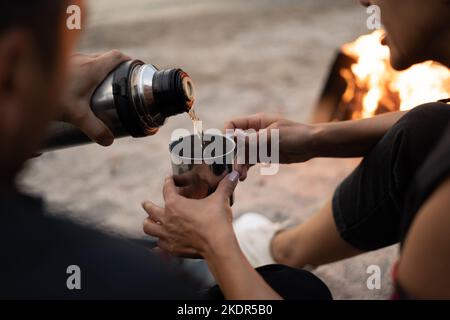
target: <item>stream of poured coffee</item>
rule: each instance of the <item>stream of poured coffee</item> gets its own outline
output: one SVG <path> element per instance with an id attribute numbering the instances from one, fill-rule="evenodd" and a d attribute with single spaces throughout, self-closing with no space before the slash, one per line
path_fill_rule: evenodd
<path id="1" fill-rule="evenodd" d="M 196 114 L 194 108 L 191 108 L 188 113 L 193 123 L 194 133 L 198 137 L 200 141 L 200 145 L 203 151 L 203 132 L 202 123 L 198 116 Z"/>

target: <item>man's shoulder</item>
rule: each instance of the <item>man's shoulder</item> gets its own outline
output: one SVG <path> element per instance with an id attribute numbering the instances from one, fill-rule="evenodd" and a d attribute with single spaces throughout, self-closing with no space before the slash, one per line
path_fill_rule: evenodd
<path id="1" fill-rule="evenodd" d="M 38 297 L 83 298 L 173 298 L 190 296 L 193 291 L 193 282 L 189 283 L 189 277 L 162 262 L 159 258 L 144 247 L 53 215 L 48 215 L 39 199 L 25 197 L 15 204 L 12 200 L 0 202 L 1 214 L 0 251 L 8 263 L 2 265 L 0 277 L 2 284 L 20 295 L 20 291 L 29 293 Z M 77 269 L 81 276 L 81 289 L 67 290 L 67 280 Z M 0 289 L 0 297 L 9 293 Z"/>

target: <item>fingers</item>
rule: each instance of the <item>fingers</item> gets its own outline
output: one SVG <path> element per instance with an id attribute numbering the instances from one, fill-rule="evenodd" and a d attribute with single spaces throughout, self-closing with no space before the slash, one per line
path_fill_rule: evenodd
<path id="1" fill-rule="evenodd" d="M 223 179 L 221 180 L 216 190 L 213 194 L 219 196 L 223 199 L 227 201 L 229 199 L 238 183 L 240 175 L 238 171 L 234 171 L 231 173 Z"/>
<path id="2" fill-rule="evenodd" d="M 148 235 L 159 238 L 162 238 L 167 236 L 167 234 L 164 228 L 160 225 L 156 223 L 149 218 L 148 218 L 144 221 L 143 230 L 147 235 Z"/>
<path id="3" fill-rule="evenodd" d="M 164 253 L 167 253 L 174 256 L 178 256 L 188 258 L 201 258 L 198 252 L 194 249 L 186 247 L 181 247 L 179 248 L 167 240 L 168 236 L 166 232 L 162 226 L 157 224 L 148 219 L 145 220 L 143 229 L 146 234 L 154 237 L 159 238 L 157 244 L 158 248 Z"/>
<path id="4" fill-rule="evenodd" d="M 164 252 L 166 252 L 173 256 L 195 259 L 201 258 L 200 254 L 194 249 L 185 247 L 179 248 L 168 241 L 162 238 L 158 240 L 157 244 L 160 249 Z"/>
<path id="5" fill-rule="evenodd" d="M 235 165 L 235 170 L 238 171 L 240 176 L 239 181 L 244 181 L 247 177 L 247 173 L 249 169 L 250 166 L 245 164 L 239 164 Z"/>
<path id="6" fill-rule="evenodd" d="M 181 197 L 178 193 L 177 188 L 173 179 L 173 177 L 169 176 L 171 177 L 166 177 L 163 189 L 163 196 L 167 206 L 168 205 L 173 204 L 176 200 L 176 199 Z"/>
<path id="7" fill-rule="evenodd" d="M 164 208 L 162 208 L 150 201 L 144 201 L 142 204 L 143 209 L 145 210 L 151 219 L 157 222 L 162 222 L 164 214 Z"/>
<path id="8" fill-rule="evenodd" d="M 247 173 L 249 168 L 248 166 L 245 166 L 242 171 L 242 175 L 241 173 L 240 178 L 239 180 L 241 181 L 245 181 L 247 177 Z"/>
<path id="9" fill-rule="evenodd" d="M 225 124 L 225 130 L 230 129 L 241 129 L 245 130 L 251 128 L 258 129 L 260 128 L 254 128 L 255 123 L 254 122 L 253 116 L 245 116 L 241 117 L 235 118 Z"/>
<path id="10" fill-rule="evenodd" d="M 110 130 L 100 119 L 95 116 L 93 112 L 89 109 L 83 117 L 79 119 L 74 124 L 82 130 L 90 139 L 99 144 L 103 146 L 108 146 L 112 144 L 114 140 L 114 135 Z"/>
<path id="11" fill-rule="evenodd" d="M 115 50 L 102 54 L 76 54 L 72 56 L 72 82 L 69 88 L 63 103 L 65 105 L 62 117 L 68 122 L 73 124 L 79 128 L 92 140 L 103 146 L 107 146 L 112 144 L 114 140 L 114 135 L 106 125 L 98 118 L 94 114 L 89 104 L 92 94 L 100 82 L 119 64 L 131 58 Z"/>
<path id="12" fill-rule="evenodd" d="M 102 55 L 105 53 L 100 53 L 96 52 L 92 53 L 82 53 L 76 52 L 71 54 L 71 58 L 83 58 L 87 57 L 92 58 L 97 58 L 97 57 Z"/>
<path id="13" fill-rule="evenodd" d="M 183 187 L 188 186 L 193 184 L 194 179 L 198 178 L 197 177 L 196 173 L 195 173 L 191 171 L 181 174 L 175 175 L 172 177 L 176 186 L 179 187 Z"/>
<path id="14" fill-rule="evenodd" d="M 275 121 L 279 120 L 279 116 L 271 116 L 263 114 L 254 114 L 254 115 L 239 117 L 231 120 L 225 124 L 225 129 L 240 129 L 245 130 L 250 129 L 259 130 L 265 128 Z"/>
<path id="15" fill-rule="evenodd" d="M 93 64 L 93 69 L 92 71 L 96 76 L 97 83 L 99 83 L 117 66 L 121 63 L 130 60 L 131 58 L 124 54 L 116 50 L 113 50 L 108 52 L 101 55 L 96 56 L 95 61 L 96 63 Z"/>

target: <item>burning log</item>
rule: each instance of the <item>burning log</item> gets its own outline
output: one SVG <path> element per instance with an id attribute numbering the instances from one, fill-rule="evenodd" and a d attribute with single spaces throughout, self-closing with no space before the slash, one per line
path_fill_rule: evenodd
<path id="1" fill-rule="evenodd" d="M 383 31 L 376 31 L 371 34 L 362 36 L 353 42 L 344 45 L 339 52 L 330 70 L 328 78 L 325 84 L 315 110 L 312 121 L 317 122 L 363 118 L 390 111 L 407 110 L 421 104 L 450 97 L 450 70 L 444 66 L 432 61 L 428 61 L 414 65 L 403 71 L 397 71 L 392 68 L 389 61 L 389 48 L 380 43 L 383 36 Z"/>

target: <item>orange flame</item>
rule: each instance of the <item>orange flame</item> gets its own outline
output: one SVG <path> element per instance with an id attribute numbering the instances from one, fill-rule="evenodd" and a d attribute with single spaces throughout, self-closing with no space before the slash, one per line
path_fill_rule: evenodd
<path id="1" fill-rule="evenodd" d="M 447 67 L 432 61 L 428 61 L 414 65 L 403 71 L 397 71 L 392 68 L 389 61 L 389 47 L 381 45 L 381 40 L 384 35 L 384 31 L 378 30 L 370 34 L 362 36 L 353 42 L 346 44 L 342 47 L 342 52 L 356 60 L 350 69 L 341 69 L 341 76 L 347 81 L 347 87 L 343 97 L 344 102 L 348 103 L 360 98 L 361 110 L 354 111 L 352 118 L 370 117 L 384 111 L 407 110 L 421 104 L 450 97 L 450 71 Z"/>

